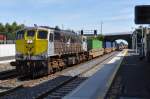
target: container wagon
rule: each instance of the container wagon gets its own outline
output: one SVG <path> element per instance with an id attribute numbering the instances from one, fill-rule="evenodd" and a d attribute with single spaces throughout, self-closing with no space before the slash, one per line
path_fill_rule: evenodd
<path id="1" fill-rule="evenodd" d="M 99 40 L 95 39 L 88 39 L 87 42 L 87 46 L 89 54 L 90 59 L 91 58 L 94 58 L 100 56 L 104 54 L 103 42 Z"/>
<path id="2" fill-rule="evenodd" d="M 106 41 L 104 42 L 104 46 L 105 52 L 106 54 L 112 52 L 112 46 L 110 41 Z"/>

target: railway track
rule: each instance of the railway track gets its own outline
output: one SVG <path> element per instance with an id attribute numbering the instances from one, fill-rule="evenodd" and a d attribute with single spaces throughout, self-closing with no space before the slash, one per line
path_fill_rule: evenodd
<path id="1" fill-rule="evenodd" d="M 55 88 L 51 90 L 47 93 L 45 93 L 42 95 L 36 98 L 39 99 L 43 98 L 46 99 L 57 99 L 55 98 L 60 99 L 73 90 L 88 78 L 84 77 L 74 77 L 65 82 L 61 84 Z"/>
<path id="2" fill-rule="evenodd" d="M 33 97 L 36 99 L 44 99 L 42 98 L 47 99 L 60 99 L 66 95 L 78 86 L 88 78 L 88 77 L 84 75 L 88 75 L 86 73 L 90 71 L 90 70 L 95 68 L 99 66 L 98 65 L 102 62 L 103 62 L 101 65 L 105 63 L 107 61 L 109 60 L 107 59 L 113 59 L 111 58 L 115 55 L 114 54 L 109 57 L 101 61 L 94 66 L 88 69 L 77 75 L 73 77 L 71 77 L 61 83 L 57 86 L 53 88 L 50 90 L 48 90 L 41 94 L 37 97 Z"/>
<path id="3" fill-rule="evenodd" d="M 115 53 L 104 56 L 99 62 L 93 66 L 92 66 L 85 70 L 83 70 L 78 74 L 73 75 L 75 76 L 70 75 L 66 75 L 65 72 L 66 72 L 64 69 L 64 73 L 62 70 L 62 73 L 57 73 L 53 75 L 47 76 L 49 77 L 44 77 L 40 79 L 28 81 L 25 81 L 21 83 L 19 88 L 16 87 L 17 90 L 12 91 L 4 96 L 0 97 L 2 99 L 21 99 L 19 98 L 26 99 L 36 99 L 53 97 L 59 98 L 64 96 L 75 88 L 88 78 L 88 77 L 82 75 L 85 75 L 87 71 L 88 72 L 94 67 L 95 67 L 99 64 L 113 57 L 114 54 L 117 54 Z M 95 60 L 91 60 L 91 61 L 87 62 L 87 65 L 91 65 L 91 63 Z M 75 69 L 72 69 L 71 73 L 72 72 L 79 72 L 81 68 L 79 68 L 79 70 L 72 71 Z M 75 67 L 70 67 L 72 68 L 77 68 L 77 66 L 73 66 Z"/>
<path id="4" fill-rule="evenodd" d="M 3 80 L 13 78 L 17 76 L 17 73 L 15 69 L 11 69 L 13 70 L 9 70 L 0 72 L 0 80 Z"/>
<path id="5" fill-rule="evenodd" d="M 19 82 L 18 82 L 16 78 L 15 79 L 11 79 L 2 81 L 0 83 L 0 96 L 3 96 L 9 93 L 15 91 L 13 90 L 17 90 L 17 89 L 22 87 L 22 84 Z"/>

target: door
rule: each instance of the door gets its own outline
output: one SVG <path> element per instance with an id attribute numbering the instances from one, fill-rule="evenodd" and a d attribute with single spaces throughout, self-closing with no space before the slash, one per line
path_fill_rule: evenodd
<path id="1" fill-rule="evenodd" d="M 54 37 L 53 33 L 50 33 L 49 36 L 48 49 L 48 56 L 53 56 L 54 54 Z"/>

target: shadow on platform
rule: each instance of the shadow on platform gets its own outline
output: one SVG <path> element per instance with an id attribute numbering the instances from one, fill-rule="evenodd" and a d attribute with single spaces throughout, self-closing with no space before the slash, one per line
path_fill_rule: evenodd
<path id="1" fill-rule="evenodd" d="M 106 99 L 139 99 L 150 99 L 150 63 L 149 63 L 144 60 L 140 60 L 140 56 L 136 55 L 134 51 L 129 51 L 127 57 L 126 55 L 117 74 L 107 95 Z"/>

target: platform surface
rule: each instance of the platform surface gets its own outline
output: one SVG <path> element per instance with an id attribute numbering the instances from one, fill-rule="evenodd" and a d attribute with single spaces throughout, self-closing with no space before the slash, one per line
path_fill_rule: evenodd
<path id="1" fill-rule="evenodd" d="M 64 99 L 95 99 L 99 98 L 100 99 L 104 99 L 105 95 L 108 90 L 115 75 L 123 59 L 123 58 L 127 52 L 127 50 L 125 50 L 121 52 L 110 61 L 106 64 L 104 64 L 103 68 L 99 70 L 99 71 L 90 78 L 84 82 L 72 92 L 63 98 Z"/>
<path id="2" fill-rule="evenodd" d="M 4 63 L 8 63 L 14 61 L 15 61 L 15 56 L 7 56 L 3 57 L 0 57 L 0 64 Z"/>
<path id="3" fill-rule="evenodd" d="M 140 56 L 131 51 L 130 50 L 127 56 L 126 56 L 122 65 L 121 64 L 120 73 L 117 75 L 122 79 L 121 81 L 122 87 L 123 85 L 122 91 L 118 94 L 120 94 L 121 99 L 150 99 L 150 63 L 149 63 L 144 59 L 140 58 Z"/>

